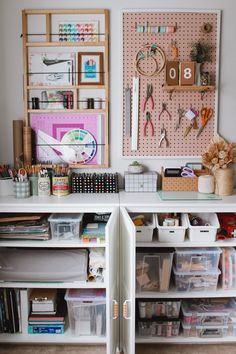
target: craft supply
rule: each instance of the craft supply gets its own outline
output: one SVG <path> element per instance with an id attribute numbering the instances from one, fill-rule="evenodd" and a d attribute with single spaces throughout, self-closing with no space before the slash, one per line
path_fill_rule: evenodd
<path id="1" fill-rule="evenodd" d="M 23 127 L 23 149 L 24 163 L 27 164 L 31 164 L 32 162 L 32 131 L 31 127 L 27 126 Z"/>
<path id="2" fill-rule="evenodd" d="M 149 100 L 150 102 L 151 108 L 153 111 L 154 107 L 154 102 L 152 94 L 153 92 L 153 85 L 151 84 L 147 84 L 146 95 L 146 97 L 144 97 L 142 105 L 142 112 L 144 112 L 146 108 L 146 106 L 148 102 Z"/>
<path id="3" fill-rule="evenodd" d="M 96 97 L 95 99 L 94 97 L 94 109 L 101 109 L 101 105 L 102 101 L 100 97 Z"/>
<path id="4" fill-rule="evenodd" d="M 176 123 L 175 130 L 175 131 L 180 128 L 181 120 L 185 115 L 185 110 L 180 107 L 180 104 L 179 107 L 177 111 L 178 115 L 178 119 Z"/>
<path id="5" fill-rule="evenodd" d="M 179 55 L 177 44 L 176 40 L 173 40 L 172 38 L 171 43 L 171 51 L 173 59 L 177 59 Z"/>
<path id="6" fill-rule="evenodd" d="M 164 68 L 166 63 L 166 59 L 164 51 L 156 44 L 147 44 L 140 48 L 140 49 L 137 53 L 135 59 L 135 64 L 134 62 L 135 70 L 142 76 L 150 77 L 153 76 L 158 75 Z M 148 71 L 144 71 L 141 67 L 141 62 L 145 60 L 150 61 L 150 59 L 153 65 L 154 63 L 152 70 Z M 161 64 L 159 64 L 159 59 L 155 58 L 157 54 L 160 58 Z"/>
<path id="7" fill-rule="evenodd" d="M 40 108 L 39 103 L 39 98 L 37 97 L 32 97 L 32 109 L 39 109 Z"/>
<path id="8" fill-rule="evenodd" d="M 94 98 L 88 98 L 88 109 L 94 109 Z"/>
<path id="9" fill-rule="evenodd" d="M 102 174 L 90 173 L 72 173 L 71 178 L 71 192 L 74 193 L 117 193 L 119 192 L 118 183 L 118 173 L 106 173 Z"/>
<path id="10" fill-rule="evenodd" d="M 19 167 L 20 162 L 23 161 L 23 120 L 13 120 L 13 153 L 14 165 L 15 167 Z"/>
<path id="11" fill-rule="evenodd" d="M 182 168 L 181 173 L 181 177 L 194 177 L 196 176 L 194 172 L 191 168 L 185 166 L 185 167 Z"/>
<path id="12" fill-rule="evenodd" d="M 210 77 L 209 72 L 201 72 L 200 75 L 200 82 L 202 86 L 208 86 L 210 83 Z"/>
<path id="13" fill-rule="evenodd" d="M 158 146 L 160 148 L 162 145 L 163 140 L 165 144 L 165 147 L 168 147 L 169 145 L 168 141 L 166 137 L 166 129 L 164 127 L 164 123 L 161 129 L 161 135 Z"/>
<path id="14" fill-rule="evenodd" d="M 81 108 L 84 109 L 88 109 L 88 98 L 87 97 L 83 97 L 81 101 Z"/>
<path id="15" fill-rule="evenodd" d="M 171 120 L 171 115 L 169 111 L 167 109 L 167 104 L 166 103 L 162 103 L 162 111 L 160 112 L 158 118 L 159 116 L 159 121 L 161 117 L 164 113 L 165 112 L 166 112 L 170 120 Z"/>
<path id="16" fill-rule="evenodd" d="M 150 124 L 150 129 L 151 133 L 150 131 L 151 136 L 154 136 L 154 128 L 151 118 L 151 114 L 150 112 L 146 112 L 146 120 L 144 126 L 143 135 L 146 136 L 147 136 L 147 129 Z"/>
<path id="17" fill-rule="evenodd" d="M 125 90 L 125 108 L 124 106 L 125 112 L 125 135 L 128 137 L 132 136 L 131 135 L 131 89 L 128 87 L 126 87 Z"/>
<path id="18" fill-rule="evenodd" d="M 198 192 L 203 193 L 214 193 L 215 182 L 214 181 L 214 176 L 210 175 L 203 175 L 198 177 Z"/>
<path id="19" fill-rule="evenodd" d="M 167 26 L 168 25 L 163 26 L 157 25 L 149 25 L 148 21 L 145 25 L 142 25 L 135 23 L 135 26 L 136 32 L 141 33 L 172 33 L 176 32 L 177 26 L 177 24 L 174 25 L 176 26 L 171 25 Z"/>
<path id="20" fill-rule="evenodd" d="M 213 115 L 213 110 L 214 109 L 205 107 L 201 109 L 200 113 L 201 123 L 201 127 L 200 127 L 198 132 L 197 135 L 197 139 L 202 132 L 207 123 Z"/>
<path id="21" fill-rule="evenodd" d="M 181 177 L 181 175 L 182 169 L 180 168 L 165 168 L 164 175 L 166 177 Z"/>
<path id="22" fill-rule="evenodd" d="M 223 196 L 233 195 L 234 181 L 234 173 L 233 169 L 229 168 L 221 169 L 223 168 L 218 168 L 215 172 L 215 194 Z"/>
<path id="23" fill-rule="evenodd" d="M 132 98 L 132 122 L 131 145 L 131 149 L 132 151 L 136 151 L 138 148 L 138 139 L 139 131 L 138 127 L 139 115 L 139 77 L 133 77 L 133 81 Z"/>
<path id="24" fill-rule="evenodd" d="M 47 109 L 48 105 L 48 95 L 46 90 L 45 90 L 41 92 L 41 99 L 40 103 L 41 109 Z"/>

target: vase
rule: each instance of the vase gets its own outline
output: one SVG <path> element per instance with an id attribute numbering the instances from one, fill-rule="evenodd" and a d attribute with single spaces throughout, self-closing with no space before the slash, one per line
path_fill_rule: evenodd
<path id="1" fill-rule="evenodd" d="M 223 169 L 219 168 L 221 169 L 216 170 L 215 175 L 215 194 L 222 196 L 228 196 L 233 194 L 233 189 L 234 181 L 233 176 L 234 178 L 234 173 L 233 169 L 229 168 Z"/>
<path id="2" fill-rule="evenodd" d="M 196 63 L 195 72 L 195 83 L 197 86 L 201 86 L 201 69 L 202 63 Z"/>

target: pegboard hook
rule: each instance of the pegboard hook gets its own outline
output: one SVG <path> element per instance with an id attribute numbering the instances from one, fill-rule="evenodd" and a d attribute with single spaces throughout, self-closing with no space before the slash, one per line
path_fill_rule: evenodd
<path id="1" fill-rule="evenodd" d="M 206 93 L 206 90 L 202 90 L 204 91 L 200 91 L 201 99 L 202 100 L 203 100 Z"/>
<path id="2" fill-rule="evenodd" d="M 169 91 L 169 100 L 172 101 L 172 96 L 174 92 L 174 89 L 173 89 Z"/>

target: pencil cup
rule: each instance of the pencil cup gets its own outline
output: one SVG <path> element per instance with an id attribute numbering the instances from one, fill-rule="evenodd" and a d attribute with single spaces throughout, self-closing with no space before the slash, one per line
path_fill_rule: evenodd
<path id="1" fill-rule="evenodd" d="M 14 193 L 15 197 L 18 198 L 26 198 L 30 197 L 30 182 L 28 181 L 17 181 L 13 183 Z"/>
<path id="2" fill-rule="evenodd" d="M 31 176 L 29 177 L 30 185 L 30 192 L 32 196 L 37 195 L 38 195 L 38 177 L 36 176 Z"/>
<path id="3" fill-rule="evenodd" d="M 39 177 L 38 180 L 38 196 L 50 196 L 51 194 L 51 189 L 50 178 L 48 177 Z"/>

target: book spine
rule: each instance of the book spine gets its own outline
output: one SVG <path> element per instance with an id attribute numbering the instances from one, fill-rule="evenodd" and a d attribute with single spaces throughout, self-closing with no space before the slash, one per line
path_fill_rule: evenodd
<path id="1" fill-rule="evenodd" d="M 20 292 L 20 305 L 21 317 L 21 321 L 22 333 L 27 334 L 28 332 L 28 320 L 29 310 L 30 306 L 28 298 L 28 290 L 26 289 L 21 289 Z"/>
<path id="2" fill-rule="evenodd" d="M 42 326 L 38 325 L 29 325 L 28 328 L 28 333 L 31 334 L 63 334 L 64 332 L 64 325 L 55 325 L 51 326 L 43 325 Z"/>

